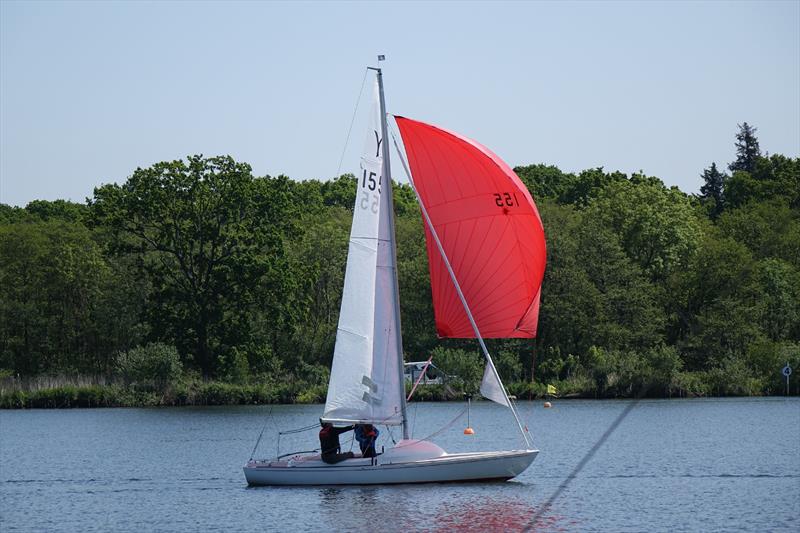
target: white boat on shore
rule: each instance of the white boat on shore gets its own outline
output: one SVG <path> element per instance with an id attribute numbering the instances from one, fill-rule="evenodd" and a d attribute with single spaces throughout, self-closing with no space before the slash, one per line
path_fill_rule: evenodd
<path id="1" fill-rule="evenodd" d="M 545 259 L 544 231 L 532 197 L 517 176 L 498 156 L 474 141 L 431 125 L 398 116 L 394 117 L 405 149 L 394 138 L 394 145 L 416 195 L 425 224 L 436 326 L 439 337 L 476 338 L 487 361 L 480 389 L 481 395 L 511 410 L 525 447 L 519 450 L 449 453 L 431 441 L 411 439 L 407 416 L 391 176 L 387 122 L 381 69 L 369 68 L 376 72 L 370 126 L 362 156 L 353 216 L 341 308 L 327 398 L 321 421 L 338 426 L 366 424 L 402 427 L 402 440 L 372 459 L 356 456 L 331 465 L 315 452 L 297 452 L 272 459 L 249 459 L 243 470 L 249 485 L 346 485 L 505 480 L 518 476 L 538 455 L 502 383 L 483 338 L 535 337 Z"/>

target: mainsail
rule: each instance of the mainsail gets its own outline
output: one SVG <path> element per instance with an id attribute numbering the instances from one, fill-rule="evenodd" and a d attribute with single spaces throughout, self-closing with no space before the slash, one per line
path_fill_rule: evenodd
<path id="1" fill-rule="evenodd" d="M 431 125 L 398 116 L 395 120 L 399 128 L 424 216 L 435 232 L 426 224 L 426 238 L 437 332 L 440 337 L 474 338 L 479 337 L 487 362 L 480 390 L 485 397 L 512 408 L 482 338 L 530 338 L 536 336 L 541 286 L 544 273 L 546 254 L 543 226 L 532 197 L 511 168 L 487 148 L 474 141 Z"/>
<path id="2" fill-rule="evenodd" d="M 402 424 L 403 392 L 398 313 L 391 205 L 391 178 L 384 173 L 384 151 L 378 83 L 376 79 L 370 122 L 361 159 L 361 169 L 357 176 L 358 183 L 351 230 L 344 286 L 332 367 L 323 420 L 335 423 L 377 423 L 391 425 Z"/>

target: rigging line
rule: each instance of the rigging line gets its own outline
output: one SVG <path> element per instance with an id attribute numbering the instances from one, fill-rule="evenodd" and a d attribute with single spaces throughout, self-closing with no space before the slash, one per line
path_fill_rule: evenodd
<path id="1" fill-rule="evenodd" d="M 423 377 L 424 377 L 427 370 L 432 361 L 433 355 L 431 355 L 425 364 L 418 378 L 414 384 L 411 390 L 406 399 L 407 403 L 411 399 L 414 393 Z M 413 377 L 413 370 L 412 375 Z"/>
<path id="2" fill-rule="evenodd" d="M 529 429 L 529 424 L 524 420 L 526 419 L 522 418 L 524 427 L 524 430 L 529 434 L 530 440 L 530 444 L 533 445 L 533 436 Z M 509 397 L 509 400 L 512 402 L 519 412 L 518 404 L 516 402 L 513 398 Z"/>
<path id="3" fill-rule="evenodd" d="M 258 437 L 255 445 L 251 453 L 250 460 L 252 461 L 258 447 L 262 438 L 264 432 L 269 422 L 274 405 L 271 406 L 261 431 Z"/>
<path id="4" fill-rule="evenodd" d="M 387 334 L 386 337 L 386 345 L 384 349 L 384 354 L 389 354 L 389 347 L 391 340 L 391 336 L 392 328 L 390 327 L 386 329 Z M 384 364 L 383 370 L 382 381 L 384 384 L 387 383 L 386 374 L 388 370 L 388 364 Z M 404 381 L 401 385 L 404 392 Z M 385 422 L 388 418 L 383 418 L 385 419 L 381 422 Z M 402 367 L 402 356 L 400 360 Z M 371 404 L 371 408 L 375 408 Z M 405 419 L 402 423 L 406 423 Z"/>
<path id="5" fill-rule="evenodd" d="M 444 426 L 438 430 L 423 438 L 417 440 L 423 441 L 427 441 L 443 432 L 448 429 L 457 421 L 467 412 L 467 407 L 464 407 L 461 412 L 456 415 L 457 416 Z M 400 448 L 405 446 L 401 444 L 402 445 L 395 446 L 395 448 Z M 412 444 L 410 441 L 408 445 Z"/>
<path id="6" fill-rule="evenodd" d="M 362 80 L 361 86 L 357 100 L 355 106 L 346 138 L 340 159 L 337 169 L 335 177 L 339 177 L 343 161 L 352 131 L 352 130 L 357 113 L 364 87 L 366 79 L 369 69 L 365 69 L 364 76 Z"/>
<path id="7" fill-rule="evenodd" d="M 537 523 L 544 513 L 548 512 L 553 503 L 557 500 L 571 482 L 583 469 L 622 422 L 637 405 L 646 393 L 649 387 L 645 385 L 631 403 L 627 405 L 605 432 L 585 455 L 578 464 L 562 482 L 544 504 L 542 504 L 534 515 L 529 523 L 522 531 L 526 533 L 533 531 L 537 527 Z"/>
<path id="8" fill-rule="evenodd" d="M 284 431 L 280 431 L 278 435 L 285 435 L 303 432 L 306 431 L 319 427 L 319 424 L 312 424 L 314 425 L 306 426 L 301 428 Z"/>
<path id="9" fill-rule="evenodd" d="M 395 440 L 391 427 L 392 426 L 386 425 L 383 426 L 386 428 L 390 438 L 391 442 L 396 445 L 397 443 Z"/>
<path id="10" fill-rule="evenodd" d="M 417 416 L 417 412 L 419 403 L 420 402 L 416 401 L 413 404 L 413 418 L 411 430 L 410 434 L 410 438 L 414 438 L 413 437 L 415 431 L 415 427 Z"/>

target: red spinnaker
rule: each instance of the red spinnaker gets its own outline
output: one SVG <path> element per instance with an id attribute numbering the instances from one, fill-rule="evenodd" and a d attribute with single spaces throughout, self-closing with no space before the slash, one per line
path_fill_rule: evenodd
<path id="1" fill-rule="evenodd" d="M 513 170 L 489 149 L 472 140 L 428 124 L 397 116 L 396 121 L 402 137 L 415 186 L 431 219 L 482 336 L 486 338 L 531 338 L 536 336 L 539 308 L 540 290 L 545 268 L 546 253 L 544 232 L 540 216 L 531 195 Z M 431 234 L 426 225 L 426 238 L 436 325 L 439 337 L 474 338 L 474 333 Z"/>

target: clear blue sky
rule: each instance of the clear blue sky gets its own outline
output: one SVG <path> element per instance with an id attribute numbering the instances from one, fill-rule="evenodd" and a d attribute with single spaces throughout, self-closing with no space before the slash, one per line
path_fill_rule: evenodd
<path id="1" fill-rule="evenodd" d="M 486 144 L 512 165 L 544 162 L 572 172 L 596 166 L 627 172 L 642 170 L 688 192 L 698 191 L 701 171 L 713 161 L 723 166 L 732 160 L 737 121 L 756 125 L 762 149 L 797 157 L 800 150 L 800 2 L 777 2 L 401 3 L 1 2 L 0 12 L 0 202 L 21 206 L 34 199 L 85 199 L 99 183 L 123 182 L 136 167 L 195 154 L 229 154 L 252 165 L 256 175 L 283 173 L 297 179 L 332 177 L 336 172 L 365 65 L 384 52 L 388 111 L 447 127 Z M 342 172 L 355 170 L 363 135 L 357 124 Z"/>

